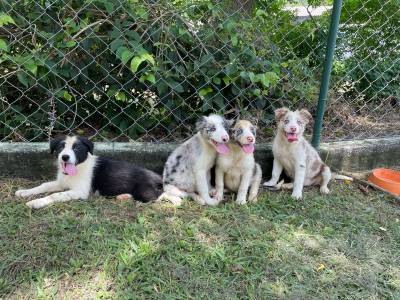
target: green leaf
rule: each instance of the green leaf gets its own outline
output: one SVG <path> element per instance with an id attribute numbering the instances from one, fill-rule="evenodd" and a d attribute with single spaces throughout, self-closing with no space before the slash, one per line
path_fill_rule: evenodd
<path id="1" fill-rule="evenodd" d="M 232 81 L 232 80 L 229 76 L 225 76 L 224 75 L 223 80 L 225 84 L 225 85 L 229 85 Z"/>
<path id="2" fill-rule="evenodd" d="M 231 19 L 227 21 L 225 27 L 226 25 L 226 29 L 230 32 L 236 27 L 237 23 Z"/>
<path id="3" fill-rule="evenodd" d="M 155 61 L 152 55 L 148 53 L 144 53 L 139 56 L 136 56 L 132 59 L 130 68 L 133 73 L 136 73 L 140 65 L 145 61 L 146 61 L 153 65 L 155 64 Z"/>
<path id="4" fill-rule="evenodd" d="M 221 78 L 217 77 L 214 77 L 212 81 L 217 85 L 220 85 L 221 83 Z"/>
<path id="5" fill-rule="evenodd" d="M 136 73 L 141 63 L 145 61 L 146 60 L 141 57 L 135 56 L 137 57 L 135 57 L 131 60 L 131 64 L 130 68 L 133 73 Z"/>
<path id="6" fill-rule="evenodd" d="M 127 49 L 123 51 L 120 56 L 121 60 L 123 64 L 127 64 L 130 59 L 134 56 L 134 53 Z"/>
<path id="7" fill-rule="evenodd" d="M 148 53 L 144 53 L 146 54 L 142 54 L 142 56 L 145 60 L 149 62 L 153 65 L 155 64 L 155 61 L 152 55 Z"/>
<path id="8" fill-rule="evenodd" d="M 184 91 L 184 89 L 181 84 L 173 80 L 170 80 L 169 83 L 170 87 L 175 91 L 179 93 L 183 93 Z"/>
<path id="9" fill-rule="evenodd" d="M 253 95 L 256 96 L 262 95 L 261 94 L 261 90 L 259 89 L 254 89 L 253 91 Z"/>
<path id="10" fill-rule="evenodd" d="M 0 13 L 0 27 L 2 27 L 4 25 L 11 24 L 15 24 L 15 22 L 12 17 L 6 14 L 2 13 Z"/>
<path id="11" fill-rule="evenodd" d="M 108 14 L 112 14 L 114 10 L 114 6 L 112 2 L 108 1 L 104 1 L 103 3 Z"/>
<path id="12" fill-rule="evenodd" d="M 138 9 L 137 7 L 136 14 L 141 18 L 147 20 L 148 16 L 148 12 L 147 9 L 146 9 L 143 7 L 139 7 Z"/>
<path id="13" fill-rule="evenodd" d="M 199 94 L 200 97 L 203 97 L 212 92 L 213 92 L 213 89 L 211 87 L 208 87 L 200 89 Z"/>
<path id="14" fill-rule="evenodd" d="M 237 46 L 238 44 L 238 39 L 237 34 L 235 34 L 231 36 L 231 42 L 233 46 Z"/>
<path id="15" fill-rule="evenodd" d="M 264 75 L 267 80 L 273 85 L 275 85 L 279 80 L 279 76 L 274 72 L 266 72 Z"/>
<path id="16" fill-rule="evenodd" d="M 115 99 L 119 101 L 126 101 L 127 98 L 124 92 L 120 91 L 118 91 L 115 95 Z"/>
<path id="17" fill-rule="evenodd" d="M 20 82 L 21 83 L 27 88 L 29 85 L 28 79 L 26 73 L 22 71 L 18 71 L 17 73 L 17 77 Z"/>
<path id="18" fill-rule="evenodd" d="M 73 41 L 71 40 L 65 43 L 65 47 L 69 48 L 73 47 L 77 44 L 76 41 Z"/>
<path id="19" fill-rule="evenodd" d="M 113 40 L 110 45 L 110 50 L 114 52 L 115 51 L 124 44 L 124 41 L 118 38 L 114 40 Z"/>
<path id="20" fill-rule="evenodd" d="M 254 83 L 256 82 L 256 75 L 252 72 L 248 72 L 248 75 L 251 82 Z"/>
<path id="21" fill-rule="evenodd" d="M 25 68 L 33 74 L 36 75 L 37 73 L 38 66 L 33 60 L 29 60 L 25 62 L 24 61 L 23 65 Z"/>
<path id="22" fill-rule="evenodd" d="M 69 91 L 64 91 L 63 94 L 63 98 L 68 101 L 71 101 L 72 99 L 72 95 L 67 92 Z"/>
<path id="23" fill-rule="evenodd" d="M 2 39 L 0 39 L 0 50 L 2 50 L 6 52 L 8 52 L 8 47 L 6 41 L 5 41 Z"/>
<path id="24" fill-rule="evenodd" d="M 156 81 L 155 75 L 151 73 L 147 74 L 145 74 L 141 76 L 139 81 L 142 82 L 144 82 L 146 80 L 154 84 Z"/>

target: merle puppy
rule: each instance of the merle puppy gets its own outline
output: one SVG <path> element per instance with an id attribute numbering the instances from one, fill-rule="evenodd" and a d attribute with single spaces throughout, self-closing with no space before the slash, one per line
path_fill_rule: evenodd
<path id="1" fill-rule="evenodd" d="M 217 205 L 220 201 L 210 197 L 210 170 L 215 165 L 215 161 L 218 153 L 222 155 L 226 154 L 229 150 L 227 143 L 229 140 L 228 129 L 232 123 L 221 116 L 213 114 L 209 116 L 203 116 L 196 124 L 197 133 L 173 151 L 166 162 L 163 175 L 164 187 L 164 192 L 159 199 L 166 199 L 177 205 L 181 204 L 182 198 L 189 197 L 193 199 L 201 205 Z"/>
<path id="2" fill-rule="evenodd" d="M 93 143 L 86 138 L 79 136 L 63 136 L 51 140 L 50 145 L 50 151 L 57 154 L 57 160 L 58 170 L 56 180 L 44 183 L 37 187 L 30 189 L 17 191 L 15 196 L 24 197 L 28 197 L 44 193 L 54 193 L 44 197 L 27 202 L 27 205 L 32 208 L 41 208 L 56 202 L 63 202 L 78 199 L 87 199 L 91 193 L 97 193 L 104 196 L 117 196 L 123 194 L 142 202 L 146 202 L 157 199 L 162 192 L 162 180 L 161 176 L 151 171 L 124 161 L 118 161 L 110 158 L 93 156 Z"/>

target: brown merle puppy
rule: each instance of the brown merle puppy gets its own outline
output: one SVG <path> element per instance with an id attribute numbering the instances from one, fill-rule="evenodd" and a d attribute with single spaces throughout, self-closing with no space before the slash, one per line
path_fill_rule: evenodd
<path id="1" fill-rule="evenodd" d="M 262 177 L 262 173 L 260 165 L 254 161 L 254 147 L 256 139 L 256 127 L 250 122 L 246 120 L 238 120 L 231 130 L 232 139 L 228 144 L 230 151 L 225 155 L 218 155 L 216 163 L 216 198 L 222 201 L 224 188 L 237 193 L 236 203 L 240 204 L 244 204 L 248 201 L 253 202 L 257 201 L 257 196 Z"/>
<path id="2" fill-rule="evenodd" d="M 318 153 L 304 137 L 303 135 L 306 126 L 312 118 L 311 114 L 305 109 L 292 111 L 284 107 L 276 110 L 275 114 L 278 125 L 277 133 L 274 139 L 273 146 L 274 161 L 273 164 L 272 178 L 263 184 L 264 186 L 273 187 L 277 185 L 280 176 L 283 170 L 288 176 L 294 180 L 293 183 L 283 185 L 283 188 L 293 189 L 292 198 L 297 199 L 302 198 L 302 191 L 304 186 L 320 185 L 320 191 L 323 195 L 329 193 L 328 184 L 331 178 L 339 179 L 352 180 L 352 178 L 345 176 L 331 173 L 330 169 L 321 159 Z"/>

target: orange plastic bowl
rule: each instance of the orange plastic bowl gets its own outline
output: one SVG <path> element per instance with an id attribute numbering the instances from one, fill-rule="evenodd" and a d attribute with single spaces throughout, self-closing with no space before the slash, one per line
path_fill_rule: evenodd
<path id="1" fill-rule="evenodd" d="M 392 170 L 390 169 L 380 168 L 374 170 L 369 177 L 368 180 L 374 184 L 393 194 L 397 196 L 400 196 L 400 172 L 398 171 Z"/>

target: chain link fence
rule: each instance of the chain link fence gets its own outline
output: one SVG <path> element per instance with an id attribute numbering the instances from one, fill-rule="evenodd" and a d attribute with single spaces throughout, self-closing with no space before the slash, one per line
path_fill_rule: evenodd
<path id="1" fill-rule="evenodd" d="M 140 141 L 163 142 L 184 140 L 193 133 L 193 124 L 199 116 L 213 112 L 250 119 L 259 126 L 259 139 L 266 142 L 273 137 L 274 109 L 284 105 L 292 108 L 305 107 L 315 113 L 325 52 L 331 5 L 330 1 L 274 1 L 260 0 L 209 1 L 93 0 L 71 1 L 64 0 L 18 1 L 0 1 L 0 141 L 44 141 L 57 134 L 73 132 L 86 135 L 98 141 Z M 367 138 L 399 135 L 400 125 L 400 50 L 400 5 L 397 0 L 373 1 L 346 0 L 343 4 L 341 22 L 322 137 L 323 141 Z"/>

